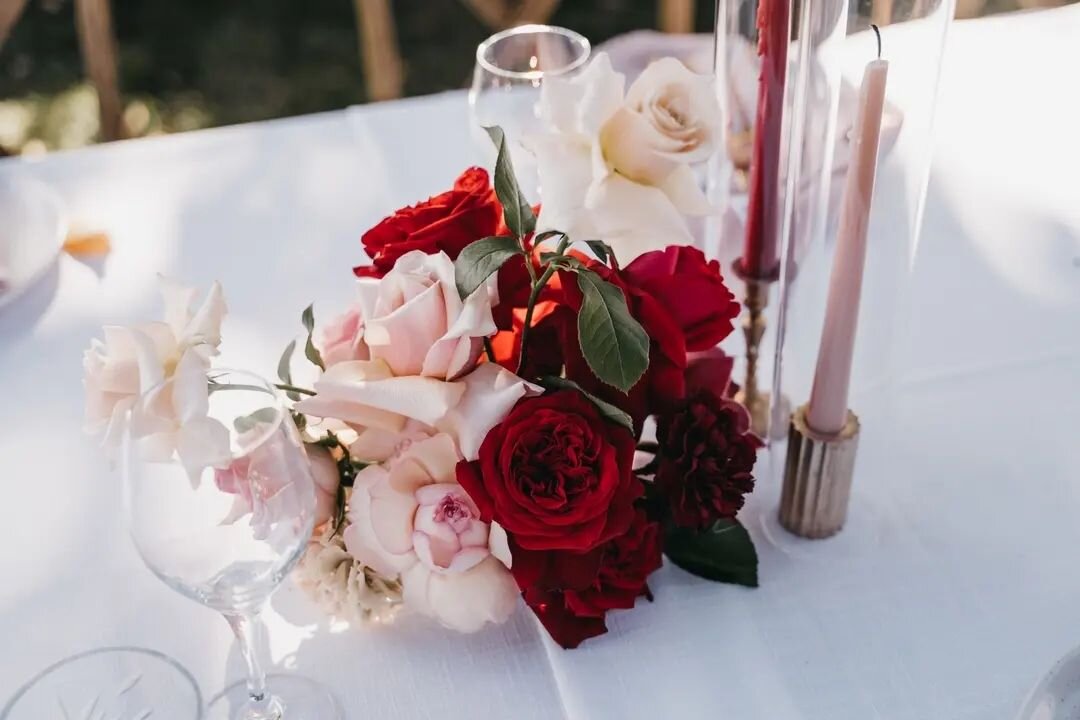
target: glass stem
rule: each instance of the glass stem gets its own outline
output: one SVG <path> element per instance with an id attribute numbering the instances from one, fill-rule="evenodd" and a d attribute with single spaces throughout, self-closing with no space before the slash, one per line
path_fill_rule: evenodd
<path id="1" fill-rule="evenodd" d="M 247 667 L 247 685 L 249 700 L 244 713 L 238 716 L 244 720 L 275 720 L 281 716 L 267 688 L 266 674 L 259 659 L 267 654 L 265 629 L 259 617 L 259 609 L 224 616 L 235 634 Z"/>

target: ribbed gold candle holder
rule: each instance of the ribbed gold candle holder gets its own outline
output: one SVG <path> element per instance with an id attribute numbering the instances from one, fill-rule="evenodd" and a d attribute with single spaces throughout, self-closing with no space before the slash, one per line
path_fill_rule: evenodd
<path id="1" fill-rule="evenodd" d="M 840 531 L 844 525 L 848 508 L 860 428 L 857 416 L 849 410 L 845 427 L 836 435 L 823 435 L 812 430 L 806 422 L 807 405 L 802 405 L 791 416 L 779 514 L 780 524 L 793 534 L 810 539 L 828 538 Z"/>

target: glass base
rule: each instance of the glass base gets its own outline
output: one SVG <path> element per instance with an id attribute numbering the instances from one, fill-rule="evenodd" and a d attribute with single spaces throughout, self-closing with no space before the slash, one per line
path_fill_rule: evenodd
<path id="1" fill-rule="evenodd" d="M 343 715 L 330 689 L 316 681 L 302 676 L 290 674 L 268 674 L 267 685 L 273 698 L 271 710 L 260 714 L 251 714 L 246 684 L 243 680 L 226 688 L 209 702 L 204 720 L 342 720 Z"/>
<path id="2" fill-rule="evenodd" d="M 20 688 L 0 711 L 2 720 L 42 720 L 46 718 L 106 718 L 170 720 L 198 720 L 201 716 L 202 699 L 197 684 L 189 672 L 174 659 L 157 651 L 135 647 L 106 647 L 83 652 L 60 661 L 43 670 Z"/>
<path id="3" fill-rule="evenodd" d="M 851 498 L 845 525 L 836 535 L 822 539 L 807 539 L 793 534 L 781 525 L 778 515 L 778 503 L 762 513 L 759 518 L 763 534 L 772 546 L 787 555 L 813 561 L 834 562 L 840 559 L 850 560 L 872 554 L 880 545 L 883 519 L 874 504 L 856 492 Z"/>

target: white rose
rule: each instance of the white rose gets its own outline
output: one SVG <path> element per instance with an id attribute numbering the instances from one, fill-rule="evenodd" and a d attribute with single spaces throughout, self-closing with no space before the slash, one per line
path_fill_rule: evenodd
<path id="1" fill-rule="evenodd" d="M 141 432 L 143 436 L 167 431 L 175 439 L 175 428 L 183 421 L 193 421 L 201 411 L 205 416 L 206 386 L 205 371 L 221 340 L 220 327 L 226 309 L 220 284 L 215 283 L 199 306 L 195 305 L 196 291 L 162 278 L 162 292 L 165 302 L 165 321 L 132 326 L 105 326 L 103 341 L 94 338 L 84 356 L 85 419 L 84 428 L 89 434 L 102 435 L 104 445 L 110 456 L 114 455 L 121 441 L 124 416 L 133 409 L 139 396 L 167 380 L 174 380 L 179 368 L 185 377 L 174 387 L 162 388 L 149 415 L 170 414 L 170 419 L 158 418 Z M 203 393 L 201 399 L 191 394 Z"/>
<path id="2" fill-rule="evenodd" d="M 608 57 L 601 52 L 580 75 L 570 79 L 551 78 L 541 88 L 540 113 L 552 130 L 525 139 L 536 155 L 542 198 L 538 230 L 556 229 L 568 232 L 574 237 L 601 237 L 612 244 L 624 262 L 645 252 L 671 244 L 693 244 L 684 215 L 703 215 L 713 211 L 697 183 L 691 164 L 702 161 L 714 151 L 720 129 L 720 110 L 709 78 L 692 73 L 673 58 L 654 62 L 624 94 L 625 78 L 612 70 Z"/>
<path id="3" fill-rule="evenodd" d="M 462 302 L 458 293 L 453 262 L 445 253 L 429 255 L 419 251 L 412 251 L 399 258 L 390 272 L 380 279 L 366 278 L 359 281 L 360 305 L 364 323 L 364 341 L 369 349 L 371 359 L 384 361 L 396 377 L 420 375 L 453 381 L 475 367 L 483 350 L 483 340 L 497 331 L 492 315 L 492 306 L 495 302 L 493 283 L 482 286 Z"/>

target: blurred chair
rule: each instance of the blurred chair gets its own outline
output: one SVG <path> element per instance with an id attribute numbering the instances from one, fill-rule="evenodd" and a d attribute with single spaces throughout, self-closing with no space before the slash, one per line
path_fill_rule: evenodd
<path id="1" fill-rule="evenodd" d="M 116 140 L 124 137 L 124 130 L 117 69 L 117 45 L 113 31 L 109 0 L 74 0 L 75 18 L 79 43 L 85 71 L 98 96 L 100 120 L 100 134 L 103 140 Z M 0 47 L 2 47 L 28 4 L 28 0 L 0 0 Z"/>
<path id="2" fill-rule="evenodd" d="M 667 33 L 683 34 L 694 32 L 695 22 L 694 24 L 696 4 L 695 0 L 660 0 L 658 8 L 658 26 L 661 31 Z"/>

